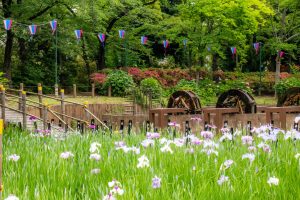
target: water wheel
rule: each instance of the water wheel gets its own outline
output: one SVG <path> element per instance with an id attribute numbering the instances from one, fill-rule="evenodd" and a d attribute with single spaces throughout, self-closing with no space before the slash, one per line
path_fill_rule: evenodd
<path id="1" fill-rule="evenodd" d="M 300 104 L 300 87 L 292 87 L 294 88 L 289 88 L 285 93 L 278 98 L 277 106 L 279 107 L 286 106 L 299 106 Z"/>
<path id="2" fill-rule="evenodd" d="M 184 108 L 186 109 L 188 113 L 193 114 L 200 113 L 201 111 L 201 106 L 199 98 L 194 92 L 190 91 L 177 91 L 173 93 L 169 99 L 167 108 Z"/>
<path id="3" fill-rule="evenodd" d="M 239 109 L 240 113 L 256 113 L 256 104 L 254 99 L 250 94 L 245 91 L 238 89 L 231 89 L 221 94 L 218 99 L 216 106 L 218 108 L 233 108 L 237 107 Z"/>

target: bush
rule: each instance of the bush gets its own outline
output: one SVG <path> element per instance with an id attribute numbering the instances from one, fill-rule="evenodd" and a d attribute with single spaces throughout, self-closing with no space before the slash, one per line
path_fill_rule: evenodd
<path id="1" fill-rule="evenodd" d="M 214 98 L 216 97 L 216 94 L 214 90 L 214 83 L 211 81 L 207 79 L 200 81 L 199 85 L 197 85 L 196 81 L 191 81 L 182 79 L 174 88 L 173 92 L 179 90 L 187 90 L 195 92 L 198 96 L 202 105 L 210 104 L 210 103 L 214 102 Z"/>
<path id="2" fill-rule="evenodd" d="M 90 75 L 91 80 L 95 83 L 100 84 L 101 84 L 105 83 L 107 76 L 106 74 L 102 73 L 94 73 Z"/>
<path id="3" fill-rule="evenodd" d="M 128 90 L 135 85 L 132 77 L 130 76 L 125 72 L 121 70 L 114 70 L 116 71 L 112 71 L 108 76 L 104 84 L 104 88 L 107 90 L 110 85 L 112 89 L 112 95 L 115 96 L 124 96 L 126 95 Z"/>
<path id="4" fill-rule="evenodd" d="M 252 94 L 252 90 L 249 86 L 249 83 L 244 82 L 239 80 L 226 80 L 221 83 L 216 85 L 215 91 L 217 95 L 219 95 L 231 89 L 240 89 L 248 92 L 248 93 Z"/>
<path id="5" fill-rule="evenodd" d="M 162 90 L 162 88 L 158 80 L 154 78 L 150 77 L 152 78 L 147 78 L 141 81 L 141 91 L 145 94 L 149 95 L 150 93 L 152 96 L 152 98 L 156 98 L 160 97 Z"/>
<path id="6" fill-rule="evenodd" d="M 131 67 L 127 69 L 128 74 L 132 76 L 135 82 L 139 83 L 144 77 L 144 74 L 142 70 L 136 67 Z"/>
<path id="7" fill-rule="evenodd" d="M 4 76 L 3 78 L 4 74 L 3 72 L 0 72 L 0 84 L 3 85 L 4 85 L 4 88 L 8 83 L 8 78 L 7 80 Z"/>
<path id="8" fill-rule="evenodd" d="M 278 95 L 283 95 L 287 89 L 294 87 L 300 87 L 300 80 L 298 78 L 292 77 L 291 78 L 287 78 L 282 80 L 275 85 L 275 89 Z"/>
<path id="9" fill-rule="evenodd" d="M 300 72 L 300 66 L 298 65 L 294 65 L 290 66 L 291 73 L 294 74 L 299 74 Z"/>

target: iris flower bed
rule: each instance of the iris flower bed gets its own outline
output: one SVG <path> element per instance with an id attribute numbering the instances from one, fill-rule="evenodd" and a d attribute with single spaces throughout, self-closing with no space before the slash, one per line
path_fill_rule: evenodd
<path id="1" fill-rule="evenodd" d="M 213 130 L 184 136 L 177 133 L 175 138 L 173 130 L 166 131 L 162 133 L 144 133 L 127 135 L 103 133 L 77 134 L 52 134 L 52 136 L 44 136 L 40 134 L 31 134 L 12 129 L 7 129 L 3 138 L 3 175 L 4 189 L 2 193 L 4 199 L 10 200 L 21 199 L 112 199 L 211 199 L 297 199 L 300 195 L 300 133 L 295 130 L 285 132 L 268 126 L 264 126 L 254 129 L 246 135 L 244 131 L 236 130 L 233 134 L 224 128 L 222 134 L 216 135 Z"/>

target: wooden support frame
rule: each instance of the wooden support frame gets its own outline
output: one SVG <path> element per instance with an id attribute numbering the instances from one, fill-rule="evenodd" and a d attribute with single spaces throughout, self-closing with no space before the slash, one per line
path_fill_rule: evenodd
<path id="1" fill-rule="evenodd" d="M 27 129 L 27 116 L 26 112 L 27 114 L 26 99 L 26 92 L 24 91 L 22 91 L 22 110 L 23 124 L 23 128 L 24 130 Z"/>
<path id="2" fill-rule="evenodd" d="M 41 83 L 38 83 L 38 94 L 39 104 L 42 105 L 43 104 L 42 97 L 42 87 Z M 40 118 L 43 118 L 43 110 L 44 109 L 40 108 Z"/>

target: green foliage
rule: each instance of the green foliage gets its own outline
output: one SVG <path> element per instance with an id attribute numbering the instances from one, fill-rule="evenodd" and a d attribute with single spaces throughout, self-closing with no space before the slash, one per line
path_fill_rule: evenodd
<path id="1" fill-rule="evenodd" d="M 214 102 L 215 98 L 224 92 L 231 89 L 241 89 L 246 91 L 250 93 L 251 95 L 252 91 L 250 88 L 245 82 L 237 80 L 228 80 L 218 83 L 218 84 L 209 79 L 200 80 L 198 84 L 197 85 L 196 81 L 190 81 L 182 79 L 173 89 L 172 92 L 176 91 L 177 90 L 189 90 L 195 92 L 200 98 L 200 100 L 203 106 L 204 105 L 211 104 L 211 102 Z"/>
<path id="2" fill-rule="evenodd" d="M 108 75 L 106 80 L 104 84 L 104 88 L 107 90 L 110 85 L 112 89 L 112 95 L 115 96 L 125 96 L 130 88 L 133 87 L 134 87 L 134 82 L 132 77 L 130 76 L 125 72 L 121 70 L 116 70 L 108 74 Z"/>
<path id="3" fill-rule="evenodd" d="M 300 87 L 300 82 L 299 78 L 291 77 L 292 78 L 287 78 L 282 80 L 275 85 L 275 89 L 279 95 L 280 95 L 284 94 L 286 90 L 292 87 Z"/>
<path id="4" fill-rule="evenodd" d="M 290 68 L 292 74 L 300 74 L 300 66 L 298 65 L 291 65 Z"/>
<path id="5" fill-rule="evenodd" d="M 0 72 L 0 84 L 5 86 L 8 82 L 8 81 L 4 76 L 3 78 L 4 74 L 3 72 Z"/>
<path id="6" fill-rule="evenodd" d="M 221 84 L 216 84 L 215 89 L 217 95 L 219 95 L 231 89 L 240 89 L 246 91 L 251 94 L 252 94 L 252 89 L 248 86 L 250 85 L 244 82 L 245 81 L 237 80 L 227 80 L 220 83 Z"/>
<path id="7" fill-rule="evenodd" d="M 199 82 L 201 83 L 197 84 L 196 81 L 190 81 L 182 79 L 178 84 L 174 87 L 173 92 L 179 90 L 187 90 L 195 92 L 199 97 L 202 105 L 205 105 L 211 103 L 216 96 L 216 94 L 214 90 L 214 82 L 211 82 L 213 81 L 206 79 Z"/>
<path id="8" fill-rule="evenodd" d="M 151 78 L 147 78 L 141 81 L 140 85 L 141 89 L 142 92 L 144 93 L 152 96 L 152 98 L 159 98 L 161 94 L 162 90 L 162 88 L 158 80 L 152 77 Z"/>
<path id="9" fill-rule="evenodd" d="M 262 65 L 271 71 L 275 70 L 275 59 L 278 49 L 287 52 L 281 62 L 286 66 L 291 65 L 291 71 L 296 74 L 298 70 L 292 66 L 299 65 L 300 21 L 300 7 L 299 0 L 282 0 L 278 1 L 256 0 L 184 0 L 176 0 L 172 1 L 164 0 L 153 1 L 149 0 L 101 0 L 97 1 L 75 0 L 68 0 L 60 1 L 46 0 L 8 1 L 4 2 L 13 2 L 9 8 L 0 10 L 2 17 L 7 10 L 11 18 L 16 22 L 22 23 L 12 29 L 13 39 L 11 68 L 13 84 L 17 86 L 20 82 L 32 86 L 39 82 L 51 89 L 55 83 L 55 76 L 56 48 L 57 46 L 58 81 L 61 86 L 70 86 L 74 83 L 86 87 L 89 83 L 89 75 L 106 67 L 114 70 L 116 66 L 173 68 L 180 67 L 202 66 L 207 70 L 215 70 L 219 68 L 225 71 L 233 71 L 237 67 L 236 71 L 257 71 L 259 59 L 252 46 L 252 42 L 262 42 Z M 57 38 L 58 42 L 56 46 L 55 37 L 51 32 L 48 22 L 54 18 L 58 20 Z M 32 24 L 43 24 L 34 37 L 30 37 L 27 25 Z M 74 36 L 74 29 L 84 29 L 83 38 L 77 42 Z M 95 33 L 105 33 L 107 37 L 104 47 L 98 40 Z M 237 46 L 238 64 L 233 61 L 230 47 Z M 140 45 L 140 38 L 143 34 L 150 39 L 146 45 Z M 163 39 L 167 39 L 171 42 L 169 48 L 165 51 L 162 45 Z M 0 63 L 4 63 L 5 47 L 2 43 Z M 118 32 L 121 28 L 126 31 L 124 40 L 118 37 Z M 167 74 L 166 81 L 171 83 L 174 76 Z M 3 39 L 8 36 L 5 31 L 0 33 Z M 188 39 L 187 46 L 183 46 L 183 39 Z M 257 81 L 252 81 L 257 89 Z M 104 63 L 100 68 L 101 57 Z M 158 79 L 164 86 L 162 81 Z"/>

